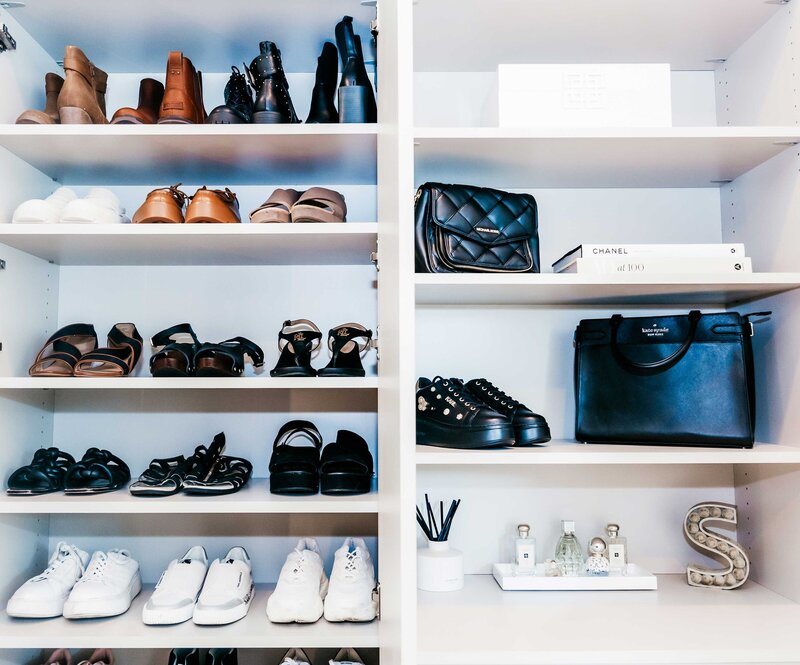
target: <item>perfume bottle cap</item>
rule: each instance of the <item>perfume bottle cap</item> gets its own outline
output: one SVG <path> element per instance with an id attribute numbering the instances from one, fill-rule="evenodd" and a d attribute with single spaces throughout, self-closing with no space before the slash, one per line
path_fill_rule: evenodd
<path id="1" fill-rule="evenodd" d="M 611 523 L 613 524 L 608 524 L 606 528 L 607 534 L 611 537 L 616 537 L 618 533 L 620 528 L 619 525 L 615 524 Z"/>
<path id="2" fill-rule="evenodd" d="M 520 538 L 524 539 L 528 538 L 530 531 L 530 526 L 526 524 L 521 524 L 517 526 L 518 532 Z"/>
<path id="3" fill-rule="evenodd" d="M 607 548 L 605 541 L 600 537 L 595 537 L 591 539 L 589 546 L 589 550 L 592 556 L 596 556 L 598 557 L 603 555 Z"/>
<path id="4" fill-rule="evenodd" d="M 562 523 L 562 529 L 563 533 L 568 534 L 574 534 L 575 530 L 575 522 L 571 520 L 562 520 L 561 525 Z"/>

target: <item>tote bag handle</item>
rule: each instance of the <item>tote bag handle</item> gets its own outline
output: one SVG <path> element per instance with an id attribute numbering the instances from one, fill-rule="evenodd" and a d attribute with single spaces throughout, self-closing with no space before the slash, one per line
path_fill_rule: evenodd
<path id="1" fill-rule="evenodd" d="M 694 340 L 698 324 L 702 315 L 699 310 L 692 310 L 688 315 L 690 326 L 689 334 L 681 347 L 669 356 L 659 360 L 645 363 L 633 361 L 625 356 L 619 348 L 617 339 L 619 327 L 623 320 L 622 315 L 616 314 L 611 317 L 611 350 L 616 361 L 624 368 L 634 371 L 647 371 L 666 370 L 678 363 L 688 351 Z"/>

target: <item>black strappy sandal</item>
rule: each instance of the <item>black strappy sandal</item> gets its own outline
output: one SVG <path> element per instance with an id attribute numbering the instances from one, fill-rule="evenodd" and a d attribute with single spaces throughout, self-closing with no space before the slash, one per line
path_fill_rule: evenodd
<path id="1" fill-rule="evenodd" d="M 151 338 L 151 346 L 156 350 L 150 360 L 150 372 L 155 377 L 185 377 L 193 375 L 195 358 L 200 343 L 190 324 L 182 323 L 161 331 Z"/>
<path id="2" fill-rule="evenodd" d="M 285 320 L 279 335 L 278 346 L 280 353 L 278 361 L 274 369 L 269 372 L 272 377 L 312 377 L 317 375 L 317 371 L 311 366 L 311 358 L 318 350 L 320 346 L 322 335 L 318 327 L 308 319 Z"/>
<path id="3" fill-rule="evenodd" d="M 211 444 L 207 447 L 203 445 L 197 446 L 194 453 L 187 460 L 183 480 L 183 487 L 185 488 L 187 482 L 202 482 L 211 477 L 215 470 L 220 460 L 225 449 L 226 442 L 224 433 L 219 433 L 214 438 Z"/>
<path id="4" fill-rule="evenodd" d="M 38 495 L 62 491 L 68 469 L 75 464 L 74 458 L 68 453 L 61 451 L 54 447 L 39 449 L 35 452 L 31 463 L 14 471 L 9 478 L 6 491 L 8 495 L 17 496 L 25 496 Z"/>
<path id="5" fill-rule="evenodd" d="M 28 370 L 29 376 L 72 376 L 76 365 L 82 356 L 97 349 L 98 341 L 93 324 L 78 323 L 65 326 L 54 333 L 47 341 L 38 353 L 34 362 Z"/>
<path id="6" fill-rule="evenodd" d="M 71 467 L 67 472 L 65 480 L 65 493 L 69 495 L 76 494 L 95 494 L 115 491 L 127 485 L 131 478 L 130 470 L 127 464 L 109 451 L 91 447 L 84 455 L 82 459 Z"/>
<path id="7" fill-rule="evenodd" d="M 319 472 L 320 452 L 322 445 L 322 437 L 314 424 L 304 420 L 293 420 L 283 425 L 276 436 L 269 465 L 270 477 L 270 492 L 274 494 L 289 495 L 303 495 L 316 494 L 319 490 Z M 303 446 L 291 445 L 296 438 L 304 439 L 312 444 Z"/>
<path id="8" fill-rule="evenodd" d="M 245 486 L 252 476 L 252 465 L 247 459 L 227 456 L 221 456 L 210 472 L 204 479 L 196 479 L 188 478 L 184 480 L 183 487 L 184 492 L 188 494 L 211 496 L 235 493 Z"/>
<path id="9" fill-rule="evenodd" d="M 327 445 L 322 452 L 320 467 L 320 481 L 321 493 L 327 495 L 352 495 L 370 493 L 373 472 L 373 459 L 366 442 L 360 435 L 348 430 L 338 430 L 336 441 Z"/>
<path id="10" fill-rule="evenodd" d="M 353 377 L 365 377 L 365 371 L 361 359 L 372 347 L 372 331 L 357 323 L 346 323 L 329 330 L 328 347 L 332 354 L 331 359 L 327 366 L 318 371 L 318 376 Z"/>
<path id="11" fill-rule="evenodd" d="M 130 493 L 136 496 L 169 496 L 177 493 L 182 489 L 184 477 L 186 472 L 186 458 L 181 455 L 176 457 L 152 460 L 149 466 L 129 488 Z"/>
<path id="12" fill-rule="evenodd" d="M 217 344 L 205 343 L 199 347 L 195 356 L 195 376 L 202 377 L 237 377 L 243 374 L 245 367 L 245 355 L 249 357 L 255 368 L 263 367 L 264 357 L 262 349 L 250 340 L 242 337 L 236 337 Z"/>
<path id="13" fill-rule="evenodd" d="M 144 341 L 133 323 L 116 323 L 108 334 L 108 346 L 100 348 L 85 354 L 81 358 L 76 364 L 74 370 L 74 376 L 127 376 L 133 371 L 141 356 Z"/>

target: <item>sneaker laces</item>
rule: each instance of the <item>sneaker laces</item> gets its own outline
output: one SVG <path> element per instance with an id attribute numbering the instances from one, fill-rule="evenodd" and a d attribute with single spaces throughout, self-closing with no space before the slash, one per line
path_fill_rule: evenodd
<path id="1" fill-rule="evenodd" d="M 305 567 L 307 560 L 304 553 L 299 553 L 293 562 L 293 566 L 290 572 L 291 577 L 293 581 L 300 581 L 305 577 L 306 571 Z"/>
<path id="2" fill-rule="evenodd" d="M 88 569 L 85 572 L 82 579 L 99 579 L 104 582 L 106 566 L 108 559 L 107 555 L 99 551 L 93 558 Z"/>
<path id="3" fill-rule="evenodd" d="M 81 573 L 84 574 L 84 568 L 80 558 L 72 547 L 60 547 L 52 556 L 48 563 L 48 567 L 38 575 L 31 579 L 34 581 L 40 581 L 48 579 L 52 576 L 65 564 L 72 558 L 76 561 Z"/>
<path id="4" fill-rule="evenodd" d="M 357 550 L 345 553 L 346 561 L 345 559 L 344 572 L 346 578 L 353 578 L 358 576 L 360 572 L 360 562 L 362 562 L 362 557 L 360 551 L 356 549 Z"/>
<path id="5" fill-rule="evenodd" d="M 477 410 L 477 406 L 467 398 L 455 387 L 447 380 L 440 376 L 436 376 L 433 380 L 433 383 L 441 382 L 441 384 L 447 388 L 449 392 L 453 393 L 453 397 L 463 404 L 472 411 Z"/>
<path id="6" fill-rule="evenodd" d="M 489 381 L 484 378 L 481 378 L 476 381 L 476 385 L 481 387 L 482 390 L 488 392 L 489 396 L 496 401 L 500 401 L 503 406 L 515 407 L 519 405 L 518 401 L 512 398 L 503 391 L 495 386 Z"/>

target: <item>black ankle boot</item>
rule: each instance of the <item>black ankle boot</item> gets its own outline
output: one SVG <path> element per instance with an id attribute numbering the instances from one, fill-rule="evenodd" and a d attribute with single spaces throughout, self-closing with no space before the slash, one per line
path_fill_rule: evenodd
<path id="1" fill-rule="evenodd" d="M 251 118 L 254 110 L 254 104 L 251 90 L 244 75 L 237 67 L 232 66 L 232 73 L 224 91 L 225 105 L 216 107 L 209 116 L 208 124 L 238 124 L 251 122 Z"/>
<path id="2" fill-rule="evenodd" d="M 247 71 L 251 84 L 257 95 L 252 119 L 253 123 L 271 124 L 282 123 L 296 123 L 300 122 L 297 116 L 288 90 L 289 86 L 283 69 L 280 51 L 274 43 L 268 41 L 260 42 L 261 54 L 253 60 Z"/>
<path id="3" fill-rule="evenodd" d="M 336 47 L 331 42 L 326 42 L 318 59 L 315 85 L 312 93 L 311 106 L 306 123 L 339 123 L 339 117 L 334 102 L 338 71 L 338 55 Z"/>
<path id="4" fill-rule="evenodd" d="M 375 122 L 377 115 L 376 103 L 374 93 L 366 71 L 360 40 L 353 32 L 353 17 L 345 16 L 335 29 L 336 39 L 342 62 L 342 74 L 338 93 L 339 99 L 339 115 L 341 123 L 352 123 Z"/>

